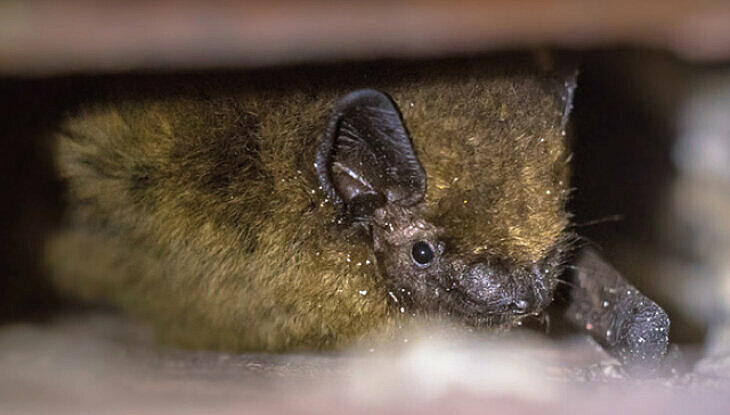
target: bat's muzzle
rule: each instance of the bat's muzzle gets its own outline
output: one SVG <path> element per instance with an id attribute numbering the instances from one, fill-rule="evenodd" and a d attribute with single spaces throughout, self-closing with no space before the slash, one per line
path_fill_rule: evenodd
<path id="1" fill-rule="evenodd" d="M 462 276 L 457 283 L 458 290 L 465 299 L 465 303 L 473 305 L 475 311 L 481 314 L 491 315 L 510 314 L 516 315 L 536 313 L 540 311 L 549 304 L 552 299 L 548 282 L 544 273 L 530 271 L 523 268 L 512 269 L 508 266 L 483 263 L 479 263 L 472 266 L 470 270 Z"/>

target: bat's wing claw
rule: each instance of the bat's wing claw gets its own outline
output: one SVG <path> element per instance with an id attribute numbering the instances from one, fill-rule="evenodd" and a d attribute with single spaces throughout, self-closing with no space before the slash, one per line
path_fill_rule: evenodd
<path id="1" fill-rule="evenodd" d="M 571 291 L 571 303 L 567 311 L 566 318 L 574 325 L 587 331 L 609 353 L 626 365 L 656 367 L 662 362 L 668 351 L 670 321 L 668 315 L 662 308 L 631 285 L 612 267 L 595 252 L 591 250 L 585 250 L 579 257 L 575 267 L 577 271 Z"/>
<path id="2" fill-rule="evenodd" d="M 616 326 L 615 342 L 611 345 L 607 345 L 610 353 L 616 356 L 624 364 L 656 366 L 662 361 L 668 350 L 670 321 L 668 315 L 662 308 L 637 291 L 632 298 L 628 298 L 625 304 L 620 304 L 614 312 L 618 313 L 617 320 L 622 323 Z"/>

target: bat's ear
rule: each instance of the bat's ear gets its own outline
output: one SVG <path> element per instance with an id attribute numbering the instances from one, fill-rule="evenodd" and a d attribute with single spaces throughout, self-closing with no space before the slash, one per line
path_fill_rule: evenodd
<path id="1" fill-rule="evenodd" d="M 409 137 L 397 108 L 388 96 L 381 92 L 369 88 L 348 93 L 335 104 L 325 136 L 317 149 L 315 166 L 323 189 L 331 200 L 344 207 L 346 214 L 355 219 L 368 219 L 375 209 L 387 203 L 410 206 L 423 199 L 426 189 L 426 174 L 416 156 Z"/>
<path id="2" fill-rule="evenodd" d="M 569 67 L 563 69 L 560 75 L 559 79 L 562 84 L 562 88 L 558 88 L 560 92 L 559 96 L 562 107 L 562 111 L 560 125 L 561 130 L 565 131 L 573 108 L 574 95 L 577 84 L 578 69 Z"/>
<path id="3" fill-rule="evenodd" d="M 562 131 L 565 131 L 573 108 L 574 95 L 577 84 L 577 80 L 579 72 L 578 67 L 578 63 L 576 59 L 568 56 L 563 58 L 550 70 L 551 88 L 553 93 L 560 108 L 559 121 L 559 126 Z"/>
<path id="4" fill-rule="evenodd" d="M 547 90 L 552 94 L 559 109 L 555 122 L 557 127 L 564 132 L 566 130 L 573 107 L 573 102 L 579 71 L 579 62 L 577 56 L 572 53 L 554 53 L 544 49 L 536 50 L 534 56 L 536 66 L 542 74 L 546 84 Z"/>

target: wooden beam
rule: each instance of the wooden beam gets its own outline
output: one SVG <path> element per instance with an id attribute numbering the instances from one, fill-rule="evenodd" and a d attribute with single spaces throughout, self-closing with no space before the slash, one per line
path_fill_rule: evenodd
<path id="1" fill-rule="evenodd" d="M 690 59 L 719 60 L 730 58 L 730 2 L 723 0 L 488 0 L 335 1 L 317 0 L 253 0 L 241 3 L 228 1 L 157 1 L 0 0 L 0 74 L 55 74 L 80 71 L 120 71 L 132 69 L 243 67 L 349 59 L 366 59 L 382 57 L 430 57 L 470 52 L 542 46 L 578 49 L 618 45 L 645 46 L 669 50 Z"/>

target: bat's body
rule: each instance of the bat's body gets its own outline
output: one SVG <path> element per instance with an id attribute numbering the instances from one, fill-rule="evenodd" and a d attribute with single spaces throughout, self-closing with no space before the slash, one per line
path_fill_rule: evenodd
<path id="1" fill-rule="evenodd" d="M 477 326 L 508 327 L 549 304 L 568 249 L 568 155 L 563 131 L 572 89 L 571 79 L 534 68 L 527 62 L 468 61 L 417 67 L 408 65 L 363 72 L 349 69 L 331 79 L 299 77 L 233 85 L 195 85 L 187 93 L 153 99 L 121 99 L 83 109 L 65 122 L 58 136 L 57 164 L 61 175 L 68 183 L 69 208 L 66 228 L 48 246 L 57 284 L 65 291 L 88 300 L 110 302 L 155 322 L 169 339 L 191 346 L 274 351 L 342 346 L 374 332 L 396 327 L 399 320 L 416 315 L 441 315 Z"/>

